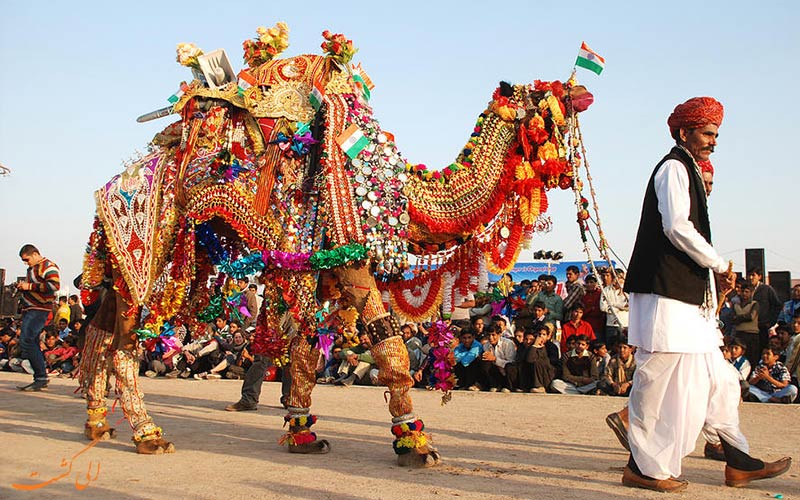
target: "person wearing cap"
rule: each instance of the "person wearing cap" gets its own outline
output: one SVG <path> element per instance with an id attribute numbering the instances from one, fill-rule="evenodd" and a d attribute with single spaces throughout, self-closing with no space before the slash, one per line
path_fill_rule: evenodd
<path id="1" fill-rule="evenodd" d="M 683 491 L 689 483 L 680 479 L 682 459 L 694 450 L 697 438 L 705 425 L 720 437 L 726 463 L 725 482 L 728 486 L 744 486 L 754 480 L 778 476 L 792 466 L 789 456 L 770 464 L 751 457 L 747 440 L 738 426 L 739 382 L 721 352 L 716 320 L 716 295 L 714 273 L 719 274 L 723 292 L 733 287 L 734 277 L 726 262 L 713 248 L 703 180 L 698 162 L 706 161 L 715 149 L 724 111 L 721 103 L 710 97 L 697 97 L 677 106 L 668 119 L 670 133 L 676 144 L 654 169 L 645 192 L 639 228 L 624 288 L 630 295 L 629 343 L 637 347 L 636 357 L 637 369 L 629 402 L 630 425 L 628 432 L 631 454 L 622 476 L 623 485 L 665 492 Z"/>

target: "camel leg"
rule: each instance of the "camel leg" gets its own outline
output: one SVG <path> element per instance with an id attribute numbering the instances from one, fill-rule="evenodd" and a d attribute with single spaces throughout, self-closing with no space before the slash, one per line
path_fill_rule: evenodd
<path id="1" fill-rule="evenodd" d="M 441 458 L 437 450 L 432 446 L 430 438 L 424 431 L 424 423 L 413 414 L 413 404 L 408 390 L 414 385 L 410 375 L 408 352 L 402 340 L 398 323 L 385 309 L 372 275 L 367 266 L 345 268 L 338 273 L 343 295 L 359 312 L 373 343 L 371 351 L 379 370 L 379 380 L 388 387 L 390 395 L 389 411 L 392 417 L 392 425 L 391 430 L 395 437 L 393 448 L 398 457 L 398 463 L 403 466 L 426 467 L 438 464 Z"/>
<path id="2" fill-rule="evenodd" d="M 138 347 L 138 341 L 134 331 L 136 324 L 136 314 L 126 315 L 129 307 L 120 294 L 113 294 L 116 308 L 115 335 L 116 348 L 112 359 L 117 391 L 120 395 L 120 400 L 123 411 L 133 430 L 133 435 L 132 439 L 136 445 L 137 454 L 152 454 L 171 453 L 175 451 L 174 445 L 163 439 L 161 428 L 155 425 L 152 418 L 148 415 L 138 383 L 139 361 L 136 351 Z"/>
<path id="3" fill-rule="evenodd" d="M 84 436 L 90 440 L 104 440 L 114 438 L 117 432 L 107 422 L 107 410 L 105 400 L 107 385 L 107 375 L 109 366 L 108 351 L 113 334 L 100 329 L 93 324 L 86 327 L 86 337 L 79 370 L 81 389 L 87 401 L 87 409 L 88 417 L 84 427 Z"/>
<path id="4" fill-rule="evenodd" d="M 315 454 L 323 454 L 330 452 L 330 443 L 326 440 L 318 440 L 316 434 L 309 429 L 316 421 L 316 417 L 310 413 L 311 399 L 311 393 L 316 383 L 315 369 L 319 355 L 319 350 L 312 347 L 301 334 L 294 338 L 290 347 L 290 356 L 291 362 L 290 369 L 292 381 L 288 403 L 288 413 L 284 418 L 285 422 L 289 427 L 288 433 L 282 438 L 281 443 L 287 443 L 290 453 Z"/>

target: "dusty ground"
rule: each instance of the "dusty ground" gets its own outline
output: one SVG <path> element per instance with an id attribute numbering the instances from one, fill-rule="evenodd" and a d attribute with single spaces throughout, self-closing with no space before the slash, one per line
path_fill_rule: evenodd
<path id="1" fill-rule="evenodd" d="M 229 413 L 223 410 L 225 404 L 238 400 L 240 381 L 142 380 L 142 385 L 152 415 L 178 447 L 175 455 L 141 456 L 135 454 L 126 422 L 118 423 L 119 438 L 87 448 L 81 432 L 84 419 L 83 401 L 73 393 L 75 381 L 54 379 L 45 393 L 20 393 L 14 387 L 31 379 L 26 375 L 4 373 L 0 375 L 0 435 L 3 465 L 0 469 L 0 498 L 60 498 L 92 495 L 97 498 L 289 498 L 298 499 L 505 498 L 568 499 L 664 498 L 661 494 L 620 486 L 621 469 L 627 457 L 605 425 L 603 416 L 625 404 L 621 398 L 458 392 L 447 406 L 441 407 L 438 394 L 415 389 L 415 403 L 445 460 L 437 469 L 408 470 L 395 466 L 386 405 L 380 388 L 318 386 L 314 393 L 314 410 L 320 418 L 315 431 L 332 442 L 332 452 L 325 456 L 292 455 L 278 445 L 284 411 L 276 406 L 280 384 L 265 383 L 258 412 Z M 785 498 L 800 498 L 800 464 L 781 478 L 758 482 L 743 490 L 723 486 L 723 464 L 703 459 L 700 441 L 694 454 L 684 460 L 684 476 L 692 483 L 683 498 L 767 498 L 779 493 Z M 800 406 L 747 404 L 741 409 L 742 427 L 757 454 L 769 460 L 791 453 L 800 459 Z M 36 485 L 63 476 L 32 492 L 13 485 Z M 122 418 L 118 407 L 111 422 Z"/>

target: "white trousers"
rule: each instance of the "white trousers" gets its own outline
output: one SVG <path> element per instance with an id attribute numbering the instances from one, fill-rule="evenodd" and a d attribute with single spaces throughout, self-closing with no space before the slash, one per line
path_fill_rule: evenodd
<path id="1" fill-rule="evenodd" d="M 630 430 L 629 437 L 631 452 L 636 463 L 643 474 L 658 479 L 681 476 L 681 460 L 695 449 L 698 436 L 705 426 L 705 434 L 714 433 L 743 452 L 749 454 L 749 446 L 739 427 L 738 407 L 740 395 L 738 378 L 719 350 L 708 353 L 679 353 L 649 352 L 640 348 L 636 353 L 637 368 L 629 401 Z"/>

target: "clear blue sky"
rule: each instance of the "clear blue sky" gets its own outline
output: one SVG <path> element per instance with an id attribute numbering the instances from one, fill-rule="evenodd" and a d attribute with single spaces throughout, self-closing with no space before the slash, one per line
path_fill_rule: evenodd
<path id="1" fill-rule="evenodd" d="M 414 2 L 131 2 L 3 2 L 0 11 L 0 162 L 14 170 L 10 177 L 0 178 L 0 263 L 12 278 L 25 270 L 16 253 L 23 243 L 33 243 L 60 265 L 66 279 L 78 274 L 94 211 L 93 191 L 121 169 L 121 162 L 146 144 L 169 120 L 137 125 L 136 116 L 166 105 L 166 99 L 190 74 L 174 61 L 177 42 L 193 42 L 205 50 L 226 49 L 237 70 L 242 66 L 241 41 L 254 35 L 255 27 L 285 20 L 292 30 L 288 54 L 318 53 L 323 29 L 346 33 L 360 49 L 357 55 L 376 85 L 371 103 L 382 126 L 396 135 L 401 151 L 411 161 L 441 168 L 453 160 L 500 79 L 518 83 L 567 78 L 582 39 L 607 59 L 602 77 L 582 70 L 578 77 L 595 94 L 595 105 L 583 115 L 582 124 L 607 235 L 614 249 L 627 262 L 633 244 L 644 187 L 654 165 L 671 146 L 665 120 L 676 104 L 696 95 L 715 95 L 726 107 L 717 153 L 712 158 L 718 173 L 710 203 L 715 247 L 742 269 L 744 248 L 766 247 L 768 270 L 790 270 L 800 278 L 797 221 L 796 101 L 800 47 L 800 3 L 795 1 L 751 2 Z M 582 258 L 571 192 L 553 191 L 550 197 L 554 232 L 536 238 L 530 248 L 562 250 L 568 258 Z"/>

